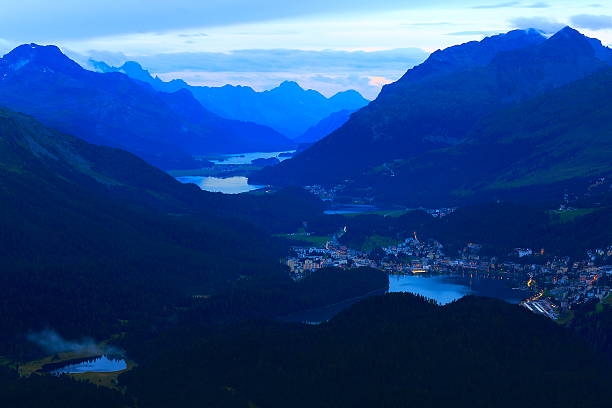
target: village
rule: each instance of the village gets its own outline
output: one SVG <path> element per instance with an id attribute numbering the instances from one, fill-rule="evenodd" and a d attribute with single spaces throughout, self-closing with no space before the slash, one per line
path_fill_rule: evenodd
<path id="1" fill-rule="evenodd" d="M 338 241 L 344 232 L 340 231 L 321 247 L 292 246 L 292 256 L 285 260 L 295 280 L 303 279 L 315 270 L 328 267 L 349 268 L 368 267 L 381 269 L 392 275 L 451 275 L 468 273 L 502 277 L 522 289 L 529 291 L 532 295 L 522 301 L 521 305 L 534 312 L 556 320 L 570 313 L 573 308 L 586 302 L 594 300 L 611 302 L 612 298 L 612 247 L 588 251 L 584 259 L 580 261 L 573 261 L 568 257 L 555 257 L 542 264 L 525 263 L 520 260 L 539 252 L 528 248 L 515 248 L 512 260 L 501 261 L 495 257 L 487 257 L 479 254 L 480 244 L 468 243 L 459 256 L 453 257 L 447 256 L 443 251 L 443 245 L 435 240 L 421 240 L 415 235 L 405 239 L 401 243 L 376 249 L 368 253 L 349 248 Z"/>

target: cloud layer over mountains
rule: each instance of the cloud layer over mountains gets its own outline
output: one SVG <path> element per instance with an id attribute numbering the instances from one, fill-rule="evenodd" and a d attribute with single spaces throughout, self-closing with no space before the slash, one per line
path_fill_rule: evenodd
<path id="1" fill-rule="evenodd" d="M 331 50 L 315 51 L 287 49 L 266 50 L 262 49 L 239 50 L 226 53 L 214 52 L 163 54 L 143 56 L 129 56 L 119 53 L 93 53 L 89 56 L 71 55 L 83 64 L 87 64 L 87 59 L 102 60 L 113 65 L 119 65 L 129 60 L 139 61 L 144 67 L 166 80 L 181 78 L 194 85 L 208 85 L 221 86 L 226 84 L 249 85 L 260 90 L 273 88 L 285 80 L 295 80 L 305 87 L 317 89 L 329 95 L 354 87 L 369 98 L 375 97 L 383 84 L 396 80 L 409 68 L 422 62 L 429 55 L 425 51 L 415 48 L 407 48 L 372 52 Z"/>

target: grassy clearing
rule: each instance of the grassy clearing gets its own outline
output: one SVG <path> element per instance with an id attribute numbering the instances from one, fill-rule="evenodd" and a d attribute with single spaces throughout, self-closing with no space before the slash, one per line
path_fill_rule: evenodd
<path id="1" fill-rule="evenodd" d="M 341 214 L 344 216 L 350 218 L 356 217 L 362 215 L 377 215 L 385 217 L 399 217 L 404 215 L 411 211 L 406 209 L 402 209 L 400 210 L 383 210 L 368 212 L 353 213 Z"/>
<path id="2" fill-rule="evenodd" d="M 585 208 L 581 209 L 578 209 L 566 211 L 552 211 L 552 214 L 554 214 L 557 222 L 561 223 L 565 223 L 573 221 L 580 217 L 590 214 L 597 210 L 594 208 Z"/>
<path id="3" fill-rule="evenodd" d="M 327 236 L 321 236 L 301 234 L 295 233 L 297 234 L 275 234 L 275 236 L 283 238 L 293 242 L 297 245 L 301 245 L 306 244 L 312 247 L 323 247 L 327 242 L 331 240 L 331 237 Z"/>

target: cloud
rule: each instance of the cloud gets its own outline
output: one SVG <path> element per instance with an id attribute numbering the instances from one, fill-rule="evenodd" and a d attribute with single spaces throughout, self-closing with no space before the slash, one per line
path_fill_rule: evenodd
<path id="1" fill-rule="evenodd" d="M 554 33 L 562 29 L 566 25 L 562 23 L 557 21 L 542 17 L 518 17 L 510 20 L 510 22 L 514 28 L 523 29 L 527 29 L 532 28 L 540 30 L 545 33 Z"/>
<path id="2" fill-rule="evenodd" d="M 444 26 L 455 25 L 455 23 L 440 21 L 442 22 L 424 22 L 404 23 L 401 25 L 406 26 L 411 26 L 415 27 L 424 26 Z"/>
<path id="3" fill-rule="evenodd" d="M 524 4 L 518 1 L 509 1 L 511 2 L 506 2 L 491 4 L 484 4 L 471 7 L 474 9 L 488 9 L 509 8 L 549 8 L 550 6 L 548 3 L 540 2 L 529 4 Z"/>
<path id="4" fill-rule="evenodd" d="M 542 2 L 533 3 L 529 4 L 524 4 L 518 1 L 508 1 L 504 3 L 487 4 L 483 4 L 476 6 L 472 6 L 473 9 L 486 9 L 507 8 L 511 7 L 520 8 L 549 8 L 550 4 Z"/>
<path id="5" fill-rule="evenodd" d="M 180 37 L 185 38 L 195 38 L 208 37 L 208 34 L 204 33 L 196 33 L 190 34 L 186 33 L 182 33 L 177 35 Z"/>
<path id="6" fill-rule="evenodd" d="M 596 31 L 597 30 L 608 29 L 612 28 L 612 16 L 602 15 L 598 15 L 582 14 L 580 15 L 576 15 L 570 18 L 572 25 L 577 27 Z"/>
<path id="7" fill-rule="evenodd" d="M 376 87 L 381 87 L 385 85 L 389 84 L 393 82 L 394 81 L 388 78 L 377 76 L 371 76 L 373 77 L 369 77 L 369 85 Z"/>
<path id="8" fill-rule="evenodd" d="M 526 8 L 549 8 L 550 6 L 548 3 L 540 2 L 536 3 L 534 3 L 529 5 L 523 6 Z"/>
<path id="9" fill-rule="evenodd" d="M 499 3 L 493 4 L 486 4 L 474 6 L 471 8 L 476 9 L 490 9 L 503 8 L 514 7 L 520 5 L 520 3 L 516 1 L 512 1 L 510 2 Z"/>
<path id="10" fill-rule="evenodd" d="M 0 39 L 0 55 L 3 55 L 7 53 L 11 50 L 15 48 L 15 47 L 20 44 L 1 38 Z"/>
<path id="11" fill-rule="evenodd" d="M 289 49 L 262 49 L 240 50 L 225 53 L 209 52 L 161 54 L 142 56 L 103 52 L 92 52 L 87 55 L 67 53 L 83 65 L 88 66 L 88 59 L 103 61 L 114 66 L 118 66 L 129 60 L 137 61 L 147 70 L 167 81 L 180 78 L 193 85 L 222 86 L 226 84 L 251 86 L 258 90 L 263 90 L 275 87 L 281 82 L 287 80 L 296 81 L 305 87 L 315 89 L 328 95 L 348 89 L 356 89 L 367 97 L 373 99 L 378 93 L 383 85 L 402 76 L 407 70 L 424 61 L 429 54 L 423 50 L 412 48 L 375 51 L 348 51 L 332 50 L 312 51 Z"/>
<path id="12" fill-rule="evenodd" d="M 288 49 L 258 49 L 238 50 L 224 53 L 216 52 L 178 53 L 149 55 L 143 56 L 133 55 L 127 56 L 120 53 L 110 53 L 93 51 L 76 59 L 82 62 L 90 58 L 104 61 L 113 65 L 119 65 L 128 60 L 136 60 L 152 72 L 163 73 L 182 71 L 235 72 L 278 72 L 282 71 L 309 72 L 340 72 L 344 71 L 363 72 L 373 75 L 378 71 L 404 71 L 421 62 L 428 56 L 427 52 L 417 48 L 407 48 L 378 51 L 355 51 L 325 50 L 319 51 Z"/>
<path id="13" fill-rule="evenodd" d="M 382 0 L 375 2 L 368 0 L 320 0 L 298 1 L 272 0 L 177 0 L 170 1 L 156 0 L 86 0 L 63 0 L 59 1 L 37 0 L 2 1 L 2 13 L 0 13 L 0 26 L 5 37 L 19 41 L 54 41 L 79 38 L 86 38 L 136 33 L 177 30 L 201 27 L 230 26 L 231 25 L 326 14 L 388 11 L 417 8 L 423 6 L 419 0 Z M 459 3 L 459 0 L 429 0 L 428 4 L 439 5 L 447 5 L 451 3 Z"/>
<path id="14" fill-rule="evenodd" d="M 499 33 L 499 31 L 482 31 L 476 30 L 474 31 L 464 31 L 447 33 L 446 35 L 455 36 L 466 36 L 483 35 L 487 36 Z"/>
<path id="15" fill-rule="evenodd" d="M 101 354 L 124 355 L 123 351 L 115 347 L 99 343 L 90 338 L 85 338 L 77 341 L 65 339 L 55 331 L 50 329 L 28 334 L 27 339 L 32 342 L 38 345 L 48 353 L 73 352 L 80 354 Z"/>

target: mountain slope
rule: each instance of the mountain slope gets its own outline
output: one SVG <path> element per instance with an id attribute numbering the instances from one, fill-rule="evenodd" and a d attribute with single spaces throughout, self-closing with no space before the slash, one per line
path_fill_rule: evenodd
<path id="1" fill-rule="evenodd" d="M 301 154 L 272 168 L 265 169 L 253 177 L 254 182 L 277 184 L 333 184 L 358 179 L 368 173 L 377 172 L 385 178 L 391 173 L 383 171 L 397 160 L 405 160 L 428 151 L 463 143 L 482 119 L 496 111 L 582 78 L 608 67 L 608 57 L 612 52 L 595 40 L 589 39 L 569 27 L 547 39 L 532 31 L 516 31 L 490 38 L 479 43 L 469 43 L 433 54 L 425 63 L 411 70 L 399 81 L 384 88 L 379 97 L 367 107 L 354 114 L 345 125 Z M 379 185 L 385 183 L 381 177 Z"/>
<path id="2" fill-rule="evenodd" d="M 300 225 L 303 215 L 299 213 L 308 200 L 303 197 L 293 199 L 291 194 L 239 198 L 203 192 L 194 186 L 181 184 L 168 175 L 129 153 L 117 149 L 94 145 L 50 129 L 29 117 L 1 108 L 0 114 L 0 284 L 5 290 L 0 305 L 0 347 L 4 354 L 13 354 L 28 344 L 15 338 L 31 331 L 50 327 L 67 335 L 103 338 L 123 330 L 119 319 L 144 325 L 150 319 L 158 319 L 156 325 L 190 296 L 213 293 L 238 279 L 256 276 L 271 276 L 278 280 L 288 279 L 277 259 L 284 254 L 284 246 L 259 229 L 237 217 L 259 219 L 263 225 L 282 225 L 278 207 L 292 206 L 298 210 L 297 219 L 289 221 L 291 230 Z"/>
<path id="3" fill-rule="evenodd" d="M 220 87 L 192 86 L 181 80 L 176 80 L 165 82 L 158 78 L 153 76 L 134 61 L 129 61 L 120 67 L 111 67 L 101 61 L 90 61 L 94 68 L 101 72 L 122 72 L 131 77 L 148 83 L 158 90 L 168 92 L 174 92 L 180 89 L 187 89 L 209 110 L 223 117 L 236 120 L 248 121 L 271 127 L 277 131 L 291 138 L 298 137 L 321 120 L 333 113 L 342 110 L 357 110 L 367 105 L 368 101 L 357 92 L 352 90 L 341 92 L 329 98 L 313 90 L 304 90 L 297 83 L 290 81 L 283 82 L 278 87 L 268 91 L 258 92 L 249 87 L 228 85 Z"/>
<path id="4" fill-rule="evenodd" d="M 91 142 L 126 149 L 152 163 L 165 168 L 200 167 L 204 164 L 194 161 L 190 156 L 213 152 L 224 152 L 257 151 L 267 147 L 273 150 L 282 149 L 292 145 L 289 141 L 269 128 L 246 123 L 222 119 L 201 107 L 191 95 L 182 93 L 174 96 L 158 92 L 152 88 L 118 73 L 102 74 L 85 70 L 67 57 L 56 47 L 32 44 L 19 46 L 0 60 L 0 104 L 21 112 L 34 116 L 48 125 Z M 183 106 L 177 106 L 169 101 L 180 102 L 190 107 L 193 116 L 187 118 L 183 113 Z"/>
<path id="5" fill-rule="evenodd" d="M 342 126 L 349 120 L 351 115 L 355 111 L 351 110 L 340 110 L 342 111 L 335 112 L 323 119 L 315 125 L 311 127 L 302 135 L 294 139 L 295 142 L 299 144 L 306 143 L 313 143 L 320 140 Z"/>
<path id="6" fill-rule="evenodd" d="M 410 159 L 395 162 L 390 168 L 395 176 L 368 175 L 361 181 L 362 185 L 373 183 L 383 200 L 446 205 L 477 201 L 488 201 L 500 199 L 561 201 L 563 193 L 579 193 L 600 178 L 612 177 L 612 118 L 612 69 L 607 69 L 586 78 L 545 93 L 540 96 L 496 113 L 484 119 L 473 131 L 466 142 L 454 147 L 428 152 Z"/>

